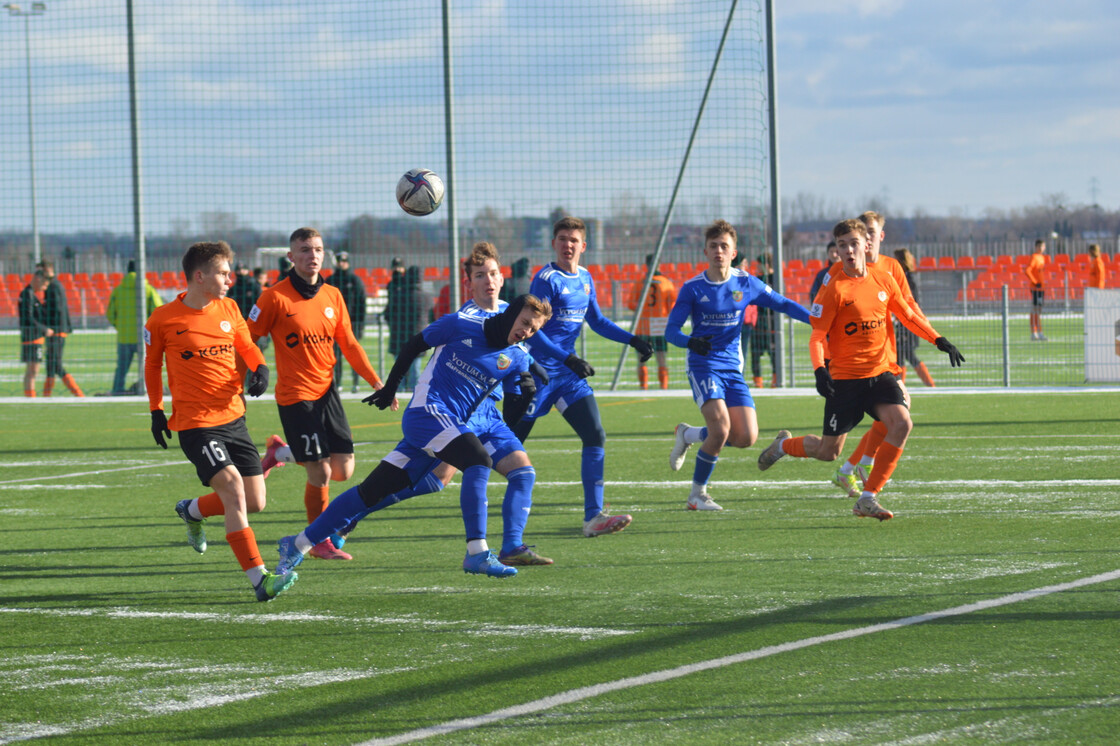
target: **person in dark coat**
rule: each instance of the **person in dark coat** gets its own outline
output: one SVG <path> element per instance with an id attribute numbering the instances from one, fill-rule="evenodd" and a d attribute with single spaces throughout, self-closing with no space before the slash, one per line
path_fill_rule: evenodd
<path id="1" fill-rule="evenodd" d="M 66 338 L 73 330 L 65 289 L 60 281 L 56 278 L 54 265 L 51 260 L 43 260 L 36 266 L 45 275 L 47 282 L 43 304 L 43 322 L 55 332 L 45 340 L 46 377 L 44 383 L 43 396 L 48 397 L 52 395 L 56 377 L 61 378 L 64 384 L 74 397 L 81 397 L 85 395 L 72 376 L 63 367 L 63 354 Z"/>
<path id="2" fill-rule="evenodd" d="M 351 271 L 350 257 L 348 252 L 338 252 L 335 257 L 336 269 L 325 282 L 338 288 L 346 305 L 355 338 L 360 340 L 363 336 L 366 319 L 366 291 L 362 280 Z M 336 363 L 334 371 L 334 386 L 342 388 L 343 357 L 336 348 Z M 359 373 L 352 369 L 352 393 L 359 392 Z"/>
<path id="3" fill-rule="evenodd" d="M 422 330 L 426 323 L 425 315 L 429 306 L 426 300 L 421 283 L 421 272 L 419 266 L 410 266 L 400 275 L 395 274 L 388 287 L 388 297 L 384 318 L 390 329 L 389 352 L 395 357 L 399 354 L 408 340 Z M 403 390 L 414 390 L 423 362 L 417 357 L 410 368 L 402 385 Z"/>

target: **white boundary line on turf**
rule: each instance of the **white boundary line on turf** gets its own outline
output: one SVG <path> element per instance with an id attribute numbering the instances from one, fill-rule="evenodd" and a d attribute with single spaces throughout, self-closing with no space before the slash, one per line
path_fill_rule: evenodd
<path id="1" fill-rule="evenodd" d="M 355 746 L 390 746 L 475 728 L 514 718 L 537 713 L 617 691 L 671 680 L 704 671 L 711 670 L 831 642 L 840 641 L 1016 603 L 1086 586 L 1120 579 L 1120 569 L 1073 581 L 1011 594 L 997 598 L 821 636 L 812 637 L 701 662 L 576 689 L 473 717 L 459 719 L 384 738 L 376 738 L 362 742 Z"/>
<path id="2" fill-rule="evenodd" d="M 26 477 L 15 480 L 0 481 L 0 485 L 17 484 L 39 481 L 63 479 L 67 479 L 75 477 L 97 475 L 116 472 L 156 468 L 177 465 L 189 462 L 181 461 L 176 462 L 164 462 L 146 465 L 140 465 L 82 472 L 78 472 L 59 475 L 34 477 Z"/>

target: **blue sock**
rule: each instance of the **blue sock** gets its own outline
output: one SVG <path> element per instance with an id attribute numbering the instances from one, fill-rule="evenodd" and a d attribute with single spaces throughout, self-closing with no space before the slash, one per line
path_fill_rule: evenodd
<path id="1" fill-rule="evenodd" d="M 368 509 L 359 492 L 357 486 L 348 489 L 331 501 L 327 507 L 305 530 L 308 539 L 314 544 L 319 544 L 341 528 L 359 519 Z"/>
<path id="2" fill-rule="evenodd" d="M 502 551 L 507 552 L 515 550 L 523 544 L 523 534 L 530 513 L 532 498 L 532 491 L 536 476 L 535 469 L 530 465 L 512 470 L 507 474 L 508 483 L 502 506 L 503 526 L 503 534 Z"/>
<path id="3" fill-rule="evenodd" d="M 709 454 L 698 448 L 693 479 L 693 483 L 699 485 L 707 485 L 715 466 L 718 461 L 718 457 Z"/>
<path id="4" fill-rule="evenodd" d="M 460 502 L 467 540 L 486 538 L 487 512 L 487 484 L 490 468 L 482 465 L 470 466 L 463 471 L 460 498 Z"/>
<path id="5" fill-rule="evenodd" d="M 585 511 L 584 521 L 590 520 L 600 513 L 603 508 L 604 477 L 605 465 L 605 448 L 589 446 L 582 449 L 581 468 L 581 479 L 584 491 Z"/>
<path id="6" fill-rule="evenodd" d="M 388 496 L 384 498 L 373 506 L 366 508 L 365 512 L 356 517 L 343 529 L 339 532 L 344 536 L 348 535 L 361 520 L 369 514 L 383 509 L 416 496 L 438 492 L 446 486 L 430 470 L 417 484 Z"/>

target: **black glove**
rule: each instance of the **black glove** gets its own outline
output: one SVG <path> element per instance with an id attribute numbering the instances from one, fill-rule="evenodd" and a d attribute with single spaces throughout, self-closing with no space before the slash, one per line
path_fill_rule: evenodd
<path id="1" fill-rule="evenodd" d="M 705 356 L 709 354 L 712 348 L 711 341 L 712 335 L 706 335 L 701 337 L 689 337 L 687 344 L 687 348 L 698 355 Z"/>
<path id="2" fill-rule="evenodd" d="M 530 363 L 529 368 L 530 373 L 539 380 L 542 386 L 548 384 L 550 380 L 550 377 L 547 371 L 538 363 L 535 360 Z"/>
<path id="3" fill-rule="evenodd" d="M 944 337 L 939 337 L 935 340 L 935 344 L 939 350 L 948 354 L 951 367 L 959 367 L 965 359 L 958 349 Z"/>
<path id="4" fill-rule="evenodd" d="M 573 353 L 564 360 L 564 365 L 574 372 L 582 380 L 595 374 L 593 367 L 586 361 L 580 358 Z"/>
<path id="5" fill-rule="evenodd" d="M 371 406 L 375 406 L 381 410 L 385 410 L 391 406 L 395 397 L 395 387 L 390 388 L 386 385 L 379 389 L 369 396 L 365 397 L 362 402 Z"/>
<path id="6" fill-rule="evenodd" d="M 155 442 L 165 450 L 169 447 L 164 437 L 171 438 L 171 433 L 168 424 L 166 416 L 163 410 L 151 410 L 151 429 Z"/>
<path id="7" fill-rule="evenodd" d="M 269 380 L 269 369 L 266 364 L 261 364 L 256 370 L 249 373 L 245 387 L 248 394 L 254 397 L 258 397 L 266 392 Z"/>
<path id="8" fill-rule="evenodd" d="M 836 392 L 833 378 L 826 367 L 822 366 L 815 369 L 814 373 L 816 378 L 816 389 L 819 395 L 826 398 L 831 398 L 835 396 Z"/>
<path id="9" fill-rule="evenodd" d="M 644 363 L 652 356 L 654 351 L 652 345 L 647 341 L 634 334 L 631 338 L 628 344 L 639 354 L 639 363 Z"/>
<path id="10" fill-rule="evenodd" d="M 522 396 L 532 397 L 535 396 L 537 389 L 532 374 L 528 372 L 524 372 L 520 374 L 518 384 Z"/>

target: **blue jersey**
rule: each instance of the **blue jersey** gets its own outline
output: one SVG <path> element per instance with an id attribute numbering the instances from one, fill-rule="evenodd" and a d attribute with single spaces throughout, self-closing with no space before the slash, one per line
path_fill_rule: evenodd
<path id="1" fill-rule="evenodd" d="M 434 406 L 466 422 L 480 405 L 494 406 L 488 396 L 501 384 L 506 391 L 516 391 L 520 374 L 527 371 L 530 359 L 528 353 L 517 345 L 498 349 L 488 346 L 483 329 L 484 315 L 458 312 L 441 317 L 422 331 L 425 342 L 435 348 L 415 388 L 409 408 Z"/>
<path id="2" fill-rule="evenodd" d="M 712 350 L 706 357 L 690 351 L 688 357 L 688 368 L 700 367 L 712 370 L 744 370 L 740 338 L 744 312 L 747 305 L 754 304 L 777 310 L 805 323 L 809 323 L 809 312 L 799 304 L 778 294 L 767 284 L 741 269 L 733 268 L 728 280 L 719 283 L 709 280 L 705 272 L 685 282 L 679 290 L 677 300 L 667 320 L 666 339 L 677 346 L 687 347 L 689 336 L 682 333 L 682 326 L 686 319 L 691 319 L 691 337 L 711 336 Z"/>
<path id="3" fill-rule="evenodd" d="M 597 303 L 593 279 L 589 271 L 582 267 L 577 267 L 575 273 L 568 273 L 562 270 L 553 262 L 541 268 L 531 283 L 530 293 L 542 300 L 547 300 L 552 306 L 552 317 L 541 329 L 555 345 L 568 354 L 574 354 L 576 341 L 585 321 L 597 333 L 616 342 L 628 343 L 632 336 L 603 315 Z M 538 354 L 538 360 L 550 374 L 561 369 L 563 361 Z"/>

